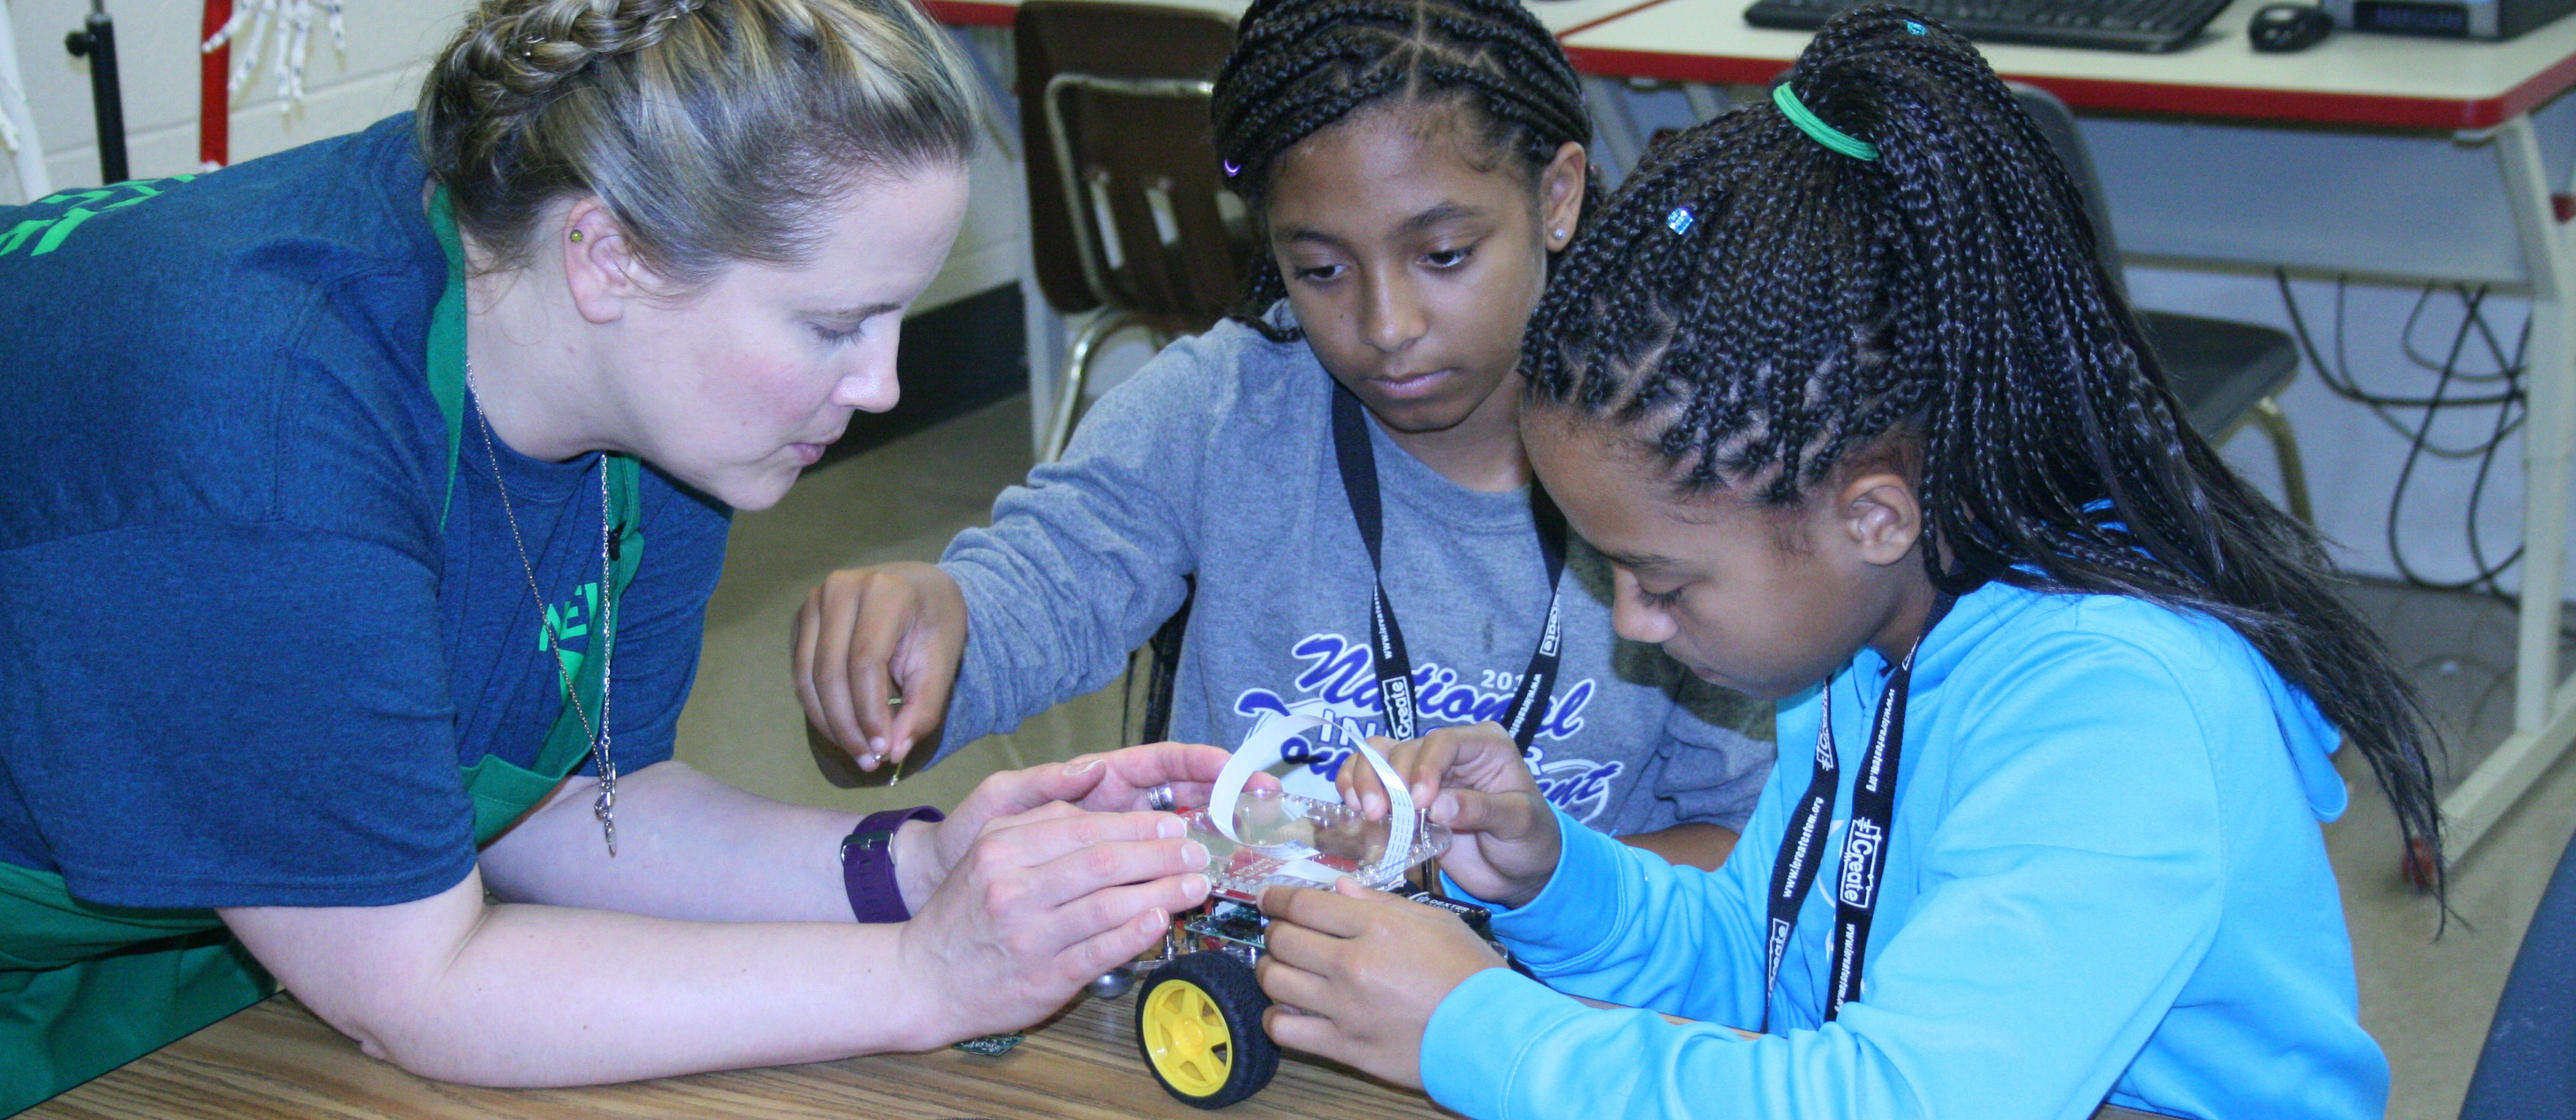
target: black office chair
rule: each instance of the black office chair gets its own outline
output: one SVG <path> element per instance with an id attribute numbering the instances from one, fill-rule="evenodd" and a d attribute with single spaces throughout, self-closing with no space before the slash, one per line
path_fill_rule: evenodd
<path id="1" fill-rule="evenodd" d="M 2572 843 L 2558 865 L 2527 930 L 2500 999 L 2460 1115 L 2460 1120 L 2576 1120 L 2576 843 Z"/>
<path id="2" fill-rule="evenodd" d="M 2250 422 L 2262 428 L 2272 445 L 2292 515 L 2313 525 L 2312 507 L 2295 436 L 2275 399 L 2295 377 L 2300 357 L 2294 340 L 2284 332 L 2254 324 L 2168 312 L 2140 310 L 2135 313 L 2143 334 L 2158 358 L 2193 427 L 2214 444 L 2224 443 Z M 2125 295 L 2123 272 L 2116 241 L 2095 169 L 2071 111 L 2054 94 L 2014 82 L 2011 87 L 2023 108 L 2036 120 L 2081 190 L 2095 232 L 2100 258 L 2114 286 Z"/>

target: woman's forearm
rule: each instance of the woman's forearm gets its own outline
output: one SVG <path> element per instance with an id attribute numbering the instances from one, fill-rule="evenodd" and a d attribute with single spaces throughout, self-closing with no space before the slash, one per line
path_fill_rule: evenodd
<path id="1" fill-rule="evenodd" d="M 947 1026 L 942 1013 L 952 1006 L 900 961 L 901 926 L 810 923 L 702 923 L 556 906 L 484 905 L 478 876 L 436 897 L 390 907 L 233 909 L 223 915 L 254 953 L 306 1004 L 373 1054 L 424 1076 L 476 1084 L 523 1087 L 611 1082 L 728 1068 L 826 1060 L 871 1052 L 929 1048 L 974 1032 Z"/>
<path id="2" fill-rule="evenodd" d="M 1170 814 L 1120 811 L 1163 783 L 1205 783 L 1225 762 L 1214 748 L 1166 744 L 990 777 L 942 826 L 908 823 L 896 838 L 895 863 L 913 918 L 901 924 L 855 924 L 838 867 L 838 845 L 853 817 L 753 798 L 669 762 L 621 782 L 619 855 L 607 857 L 584 789 L 568 788 L 481 854 L 498 893 L 546 905 L 486 904 L 484 869 L 434 897 L 386 906 L 230 908 L 220 913 L 253 954 L 308 1006 L 373 1053 L 427 1076 L 501 1086 L 583 1084 L 930 1047 L 1043 1019 L 1092 979 L 1166 935 L 1171 915 L 1205 900 L 1207 854 Z"/>
<path id="3" fill-rule="evenodd" d="M 674 760 L 636 771 L 620 780 L 616 810 L 619 844 L 616 856 L 609 856 L 591 806 L 597 783 L 585 777 L 570 780 L 539 808 L 484 850 L 479 861 L 487 885 L 501 899 L 702 921 L 849 921 L 852 915 L 841 871 L 840 841 L 856 825 L 858 815 L 776 801 L 739 790 Z"/>

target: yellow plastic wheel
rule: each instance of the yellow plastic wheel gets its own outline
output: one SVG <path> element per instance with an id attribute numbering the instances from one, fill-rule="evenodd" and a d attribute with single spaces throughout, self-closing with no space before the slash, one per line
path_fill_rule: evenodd
<path id="1" fill-rule="evenodd" d="M 1184 955 L 1155 970 L 1139 988 L 1135 1017 L 1140 1050 L 1160 1084 L 1178 1100 L 1202 1109 L 1221 1108 L 1247 1098 L 1266 1086 L 1276 1071 L 1279 1051 L 1263 1031 L 1262 1015 L 1269 1002 L 1260 991 L 1251 968 L 1223 952 L 1203 951 Z"/>
<path id="2" fill-rule="evenodd" d="M 1210 1097 L 1219 1092 L 1228 1081 L 1232 1062 L 1232 1036 L 1213 998 L 1195 983 L 1173 978 L 1147 992 L 1141 1014 L 1145 1049 L 1158 1074 L 1176 1090 L 1193 1097 Z"/>

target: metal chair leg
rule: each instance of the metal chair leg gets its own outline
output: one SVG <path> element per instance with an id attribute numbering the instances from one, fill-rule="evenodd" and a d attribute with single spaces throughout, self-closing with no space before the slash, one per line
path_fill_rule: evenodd
<path id="1" fill-rule="evenodd" d="M 2315 523 L 2301 456 L 2293 429 L 2274 398 L 2268 396 L 2255 403 L 2251 411 L 2251 421 L 2262 428 L 2274 448 L 2284 490 L 2294 517 L 2312 527 Z"/>
<path id="2" fill-rule="evenodd" d="M 1079 415 L 1081 398 L 1089 369 L 1103 342 L 1123 330 L 1145 324 L 1141 318 L 1128 313 L 1109 311 L 1101 314 L 1076 335 L 1069 349 L 1065 373 L 1055 405 L 1055 412 L 1039 454 L 1039 463 L 1053 462 L 1061 456 Z"/>

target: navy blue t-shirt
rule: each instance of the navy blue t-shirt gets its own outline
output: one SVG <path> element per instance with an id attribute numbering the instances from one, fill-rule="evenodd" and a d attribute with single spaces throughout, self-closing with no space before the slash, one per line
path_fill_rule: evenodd
<path id="1" fill-rule="evenodd" d="M 553 611 L 566 652 L 587 653 L 600 574 L 600 457 L 547 464 L 494 445 L 543 598 L 532 595 L 470 404 L 451 500 L 447 433 L 425 379 L 426 335 L 447 267 L 423 211 L 424 179 L 408 117 L 203 176 L 100 188 L 0 210 L 0 671 L 0 861 L 60 873 L 77 898 L 146 907 L 383 905 L 427 897 L 459 883 L 473 865 L 472 808 L 458 771 L 488 753 L 528 766 L 564 701 L 540 615 Z M 611 690 L 615 762 L 629 772 L 670 757 L 729 523 L 726 508 L 648 468 L 641 487 L 644 557 L 621 604 Z"/>

